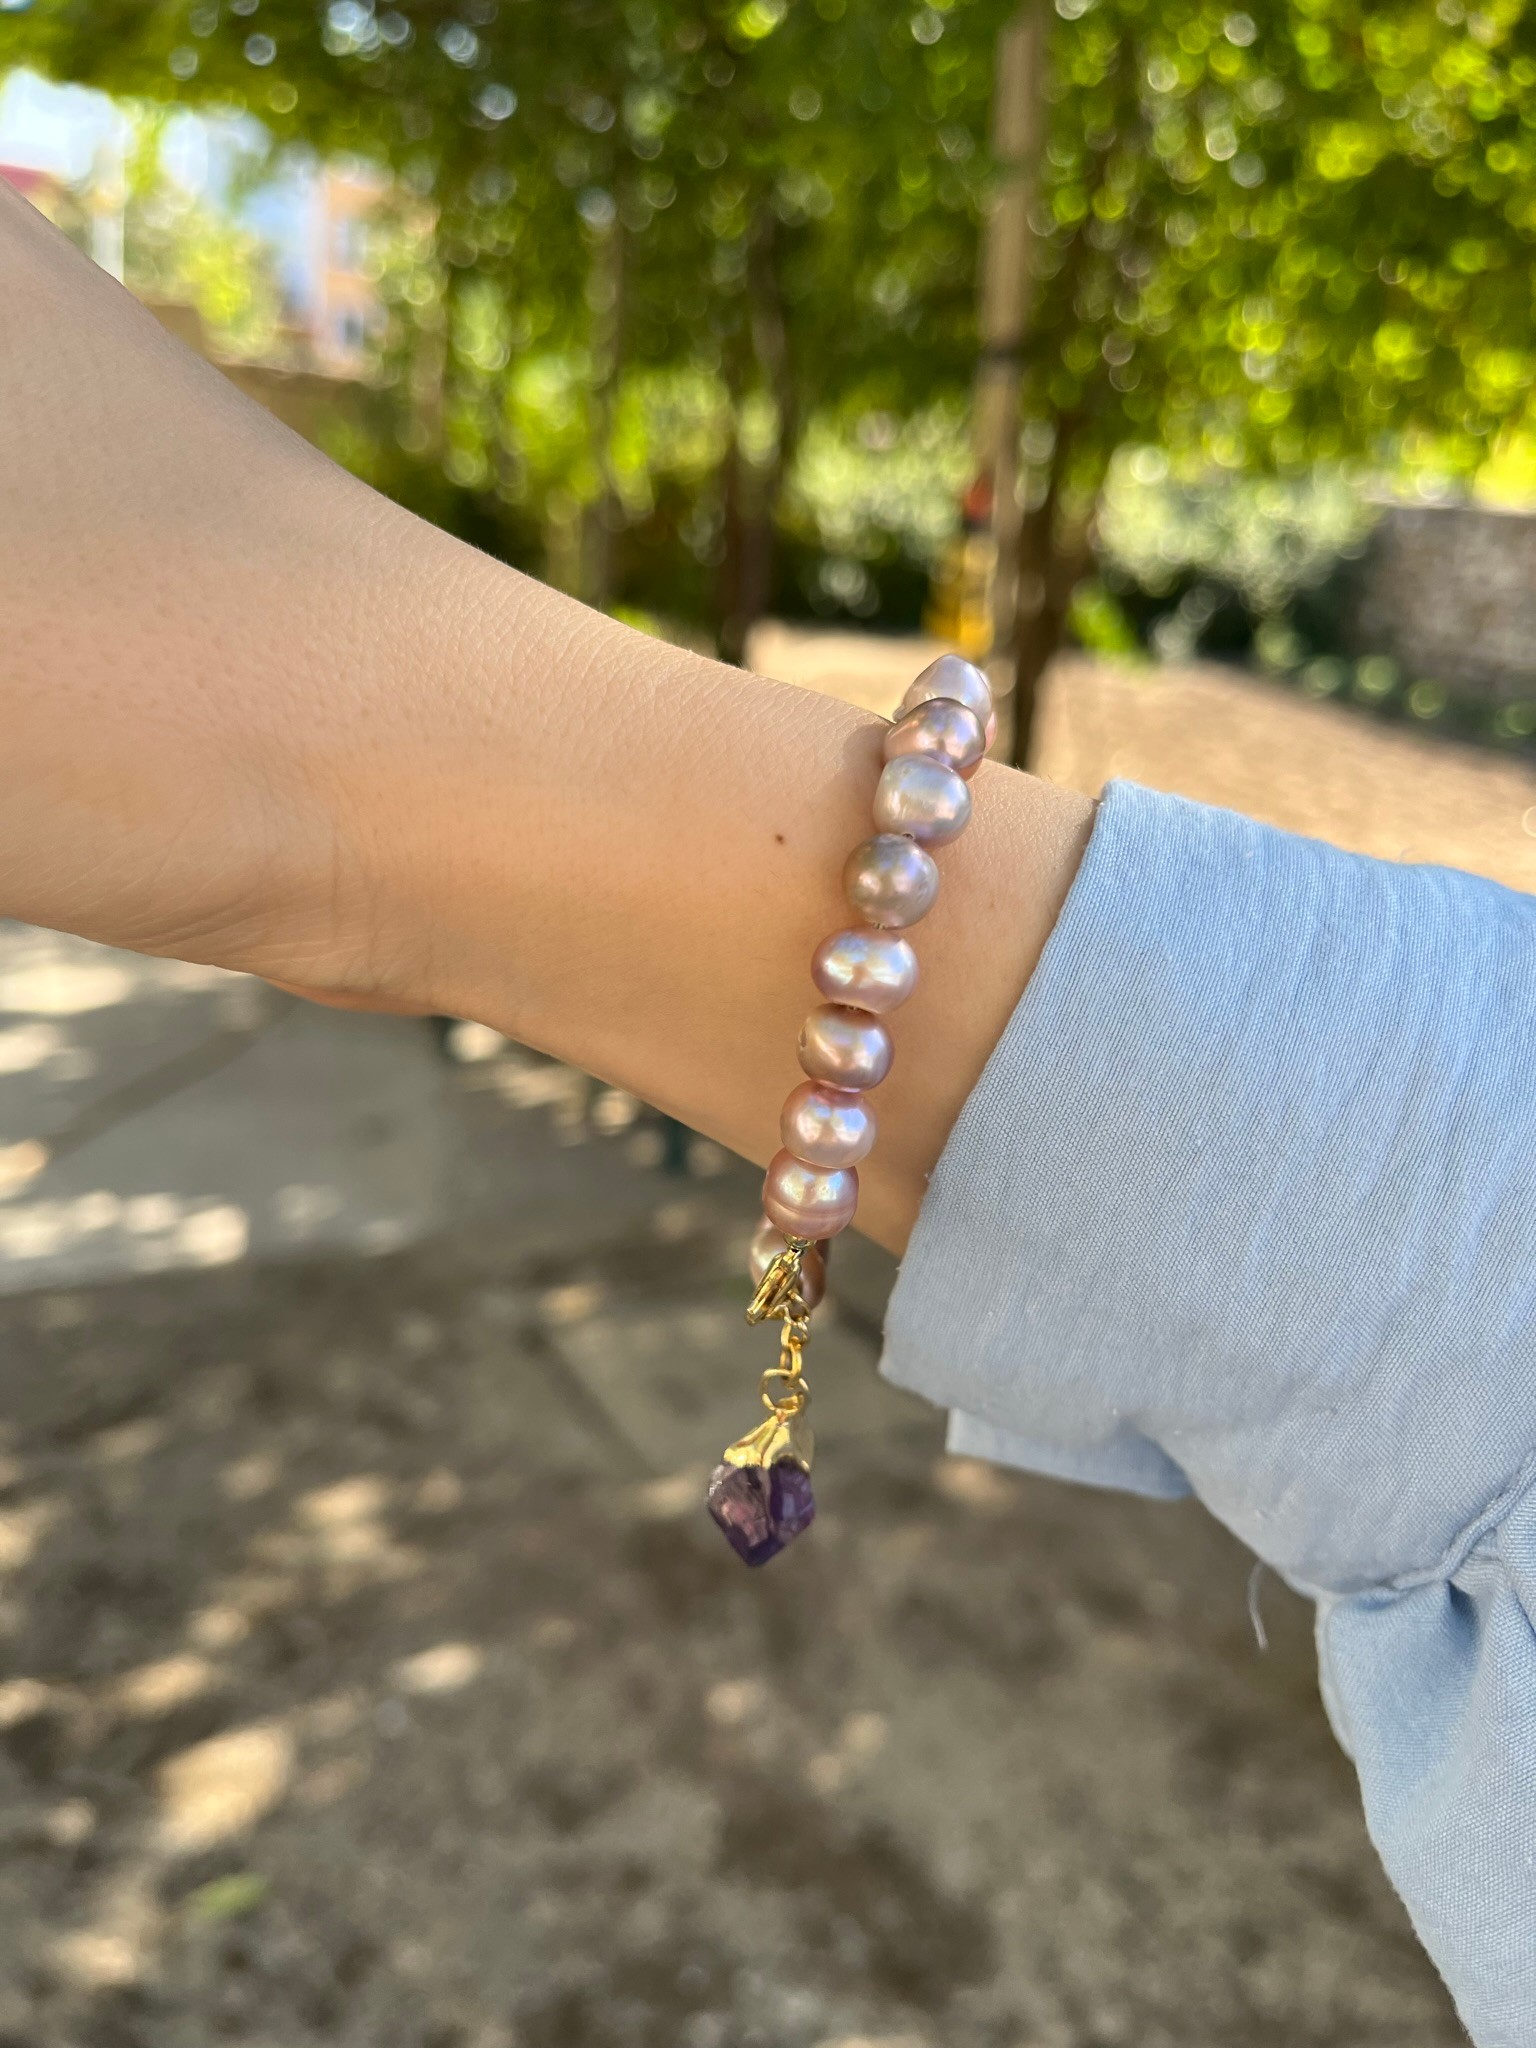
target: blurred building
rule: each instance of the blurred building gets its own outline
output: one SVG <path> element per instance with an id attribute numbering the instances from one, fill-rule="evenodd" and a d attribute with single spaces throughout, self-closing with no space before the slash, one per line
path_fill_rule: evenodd
<path id="1" fill-rule="evenodd" d="M 0 178 L 13 186 L 114 277 L 123 277 L 125 186 L 121 150 L 110 138 L 97 146 L 89 177 L 77 182 L 43 165 L 0 162 Z"/>
<path id="2" fill-rule="evenodd" d="M 287 294 L 287 316 L 270 354 L 257 360 L 227 358 L 213 345 L 196 306 L 184 301 L 140 296 L 161 324 L 219 369 L 250 396 L 307 438 L 314 438 L 322 418 L 347 402 L 346 386 L 361 384 L 383 313 L 370 260 L 370 226 L 384 192 L 383 180 L 366 168 L 326 166 L 313 181 L 302 240 L 299 288 Z M 123 212 L 119 183 L 94 175 L 82 185 L 48 169 L 0 163 L 2 177 L 114 275 L 122 276 Z"/>
<path id="3" fill-rule="evenodd" d="M 381 309 L 371 257 L 373 226 L 385 189 L 383 179 L 364 167 L 325 165 L 315 180 L 313 189 L 311 273 L 308 337 L 316 365 L 336 375 L 360 375 L 381 322 Z"/>
<path id="4" fill-rule="evenodd" d="M 79 199 L 68 182 L 50 171 L 32 166 L 0 162 L 0 178 L 24 196 L 48 218 L 74 237 L 83 226 L 84 214 Z"/>

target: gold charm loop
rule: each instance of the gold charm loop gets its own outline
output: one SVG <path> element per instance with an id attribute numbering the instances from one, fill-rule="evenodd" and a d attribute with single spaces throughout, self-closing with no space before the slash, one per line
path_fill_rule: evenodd
<path id="1" fill-rule="evenodd" d="M 801 1291 L 801 1267 L 812 1241 L 792 1238 L 768 1268 L 745 1314 L 750 1325 L 775 1320 L 782 1324 L 779 1363 L 763 1372 L 759 1394 L 769 1418 L 725 1451 L 724 1460 L 728 1465 L 767 1467 L 787 1460 L 809 1471 L 814 1447 L 812 1432 L 804 1417 L 812 1396 L 804 1374 L 804 1352 L 810 1336 L 810 1311 Z"/>
<path id="2" fill-rule="evenodd" d="M 760 1396 L 763 1404 L 770 1412 L 787 1417 L 800 1414 L 810 1405 L 810 1391 L 801 1373 L 779 1366 L 765 1371 L 761 1377 Z M 774 1388 L 775 1383 L 782 1383 L 783 1391 L 775 1393 Z"/>

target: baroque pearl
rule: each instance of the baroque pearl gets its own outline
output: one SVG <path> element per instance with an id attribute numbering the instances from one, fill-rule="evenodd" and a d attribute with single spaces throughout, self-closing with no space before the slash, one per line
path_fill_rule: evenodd
<path id="1" fill-rule="evenodd" d="M 973 664 L 954 654 L 945 654 L 929 665 L 912 683 L 901 700 L 898 716 L 902 716 L 931 699 L 948 699 L 966 705 L 985 726 L 993 711 L 992 695 L 986 676 Z"/>
<path id="2" fill-rule="evenodd" d="M 787 1151 L 780 1151 L 770 1163 L 764 1181 L 763 1208 L 769 1220 L 785 1234 L 820 1241 L 840 1233 L 851 1222 L 857 1206 L 858 1176 L 855 1168 L 818 1169 L 797 1159 Z"/>
<path id="3" fill-rule="evenodd" d="M 753 1286 L 760 1285 L 772 1261 L 785 1250 L 787 1241 L 783 1232 L 765 1218 L 760 1223 L 751 1240 L 748 1263 Z M 800 1272 L 800 1291 L 808 1309 L 814 1309 L 824 1297 L 826 1282 L 826 1261 L 821 1247 L 813 1244 L 802 1260 Z"/>
<path id="4" fill-rule="evenodd" d="M 809 1013 L 800 1037 L 798 1055 L 803 1071 L 814 1081 L 822 1081 L 847 1091 L 877 1087 L 890 1071 L 894 1047 L 885 1026 L 870 1012 L 840 1004 L 823 1004 Z"/>
<path id="5" fill-rule="evenodd" d="M 855 928 L 834 933 L 822 942 L 812 960 L 812 977 L 820 993 L 830 1001 L 844 1002 L 883 1015 L 908 1000 L 918 979 L 918 960 L 910 943 L 891 932 Z"/>
<path id="6" fill-rule="evenodd" d="M 916 924 L 931 908 L 938 892 L 939 873 L 931 857 L 909 837 L 883 833 L 855 848 L 844 868 L 844 888 L 849 901 L 874 927 L 900 929 Z"/>
<path id="7" fill-rule="evenodd" d="M 820 1082 L 806 1081 L 789 1094 L 781 1114 L 780 1134 L 783 1148 L 809 1164 L 825 1168 L 853 1166 L 866 1157 L 875 1142 L 877 1125 L 874 1114 L 861 1093 L 831 1087 Z"/>
<path id="8" fill-rule="evenodd" d="M 967 784 L 954 769 L 926 754 L 906 754 L 885 764 L 874 800 L 874 822 L 883 833 L 905 833 L 926 846 L 945 845 L 960 835 L 969 821 L 973 802 Z"/>
<path id="9" fill-rule="evenodd" d="M 984 756 L 988 745 L 982 720 L 967 706 L 955 700 L 938 698 L 926 701 L 900 718 L 885 734 L 884 753 L 886 761 L 911 755 L 923 755 L 939 760 L 967 779 L 974 774 Z"/>

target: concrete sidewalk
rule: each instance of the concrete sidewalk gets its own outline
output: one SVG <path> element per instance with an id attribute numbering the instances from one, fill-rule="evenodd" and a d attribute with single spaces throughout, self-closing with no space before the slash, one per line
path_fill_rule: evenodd
<path id="1" fill-rule="evenodd" d="M 52 933 L 0 925 L 0 1291 L 342 1248 L 365 1253 L 394 1249 L 443 1224 L 452 1143 L 444 1099 L 444 1068 L 424 1027 L 395 1020 L 345 1017 L 293 1000 L 247 977 L 128 955 Z"/>
<path id="2" fill-rule="evenodd" d="M 1458 2029 L 1365 1840 L 1351 1776 L 1318 1707 L 1307 1611 L 1279 1586 L 1260 1589 L 1268 1651 L 1248 1621 L 1249 1559 L 1202 1512 L 1080 1491 L 942 1457 L 940 1418 L 877 1381 L 872 1326 L 890 1266 L 871 1252 L 836 1261 L 834 1324 L 814 1343 L 820 1518 L 806 1540 L 762 1574 L 744 1572 L 701 1511 L 702 1482 L 721 1441 L 751 1419 L 767 1337 L 739 1320 L 750 1172 L 674 1178 L 629 1157 L 636 1130 L 573 1129 L 566 1103 L 484 1086 L 462 1096 L 464 1174 L 501 1184 L 470 1221 L 383 1257 L 231 1266 L 0 1300 L 7 1392 L 0 1456 L 0 2042 L 22 2048 L 858 2048 L 1454 2048 Z"/>

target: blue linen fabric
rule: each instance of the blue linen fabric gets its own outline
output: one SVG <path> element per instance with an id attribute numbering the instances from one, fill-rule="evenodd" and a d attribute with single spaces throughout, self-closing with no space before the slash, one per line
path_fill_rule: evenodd
<path id="1" fill-rule="evenodd" d="M 1372 1835 L 1479 2048 L 1536 2048 L 1536 1042 L 1536 900 L 1450 870 L 1376 862 L 1187 801 L 1114 783 L 1055 931 L 939 1162 L 891 1302 L 884 1371 L 951 1410 L 951 1447 L 1059 1476 L 1166 1497 L 1192 1491 L 1317 1606 L 1323 1692 L 1335 1730 L 1356 1763 Z"/>

